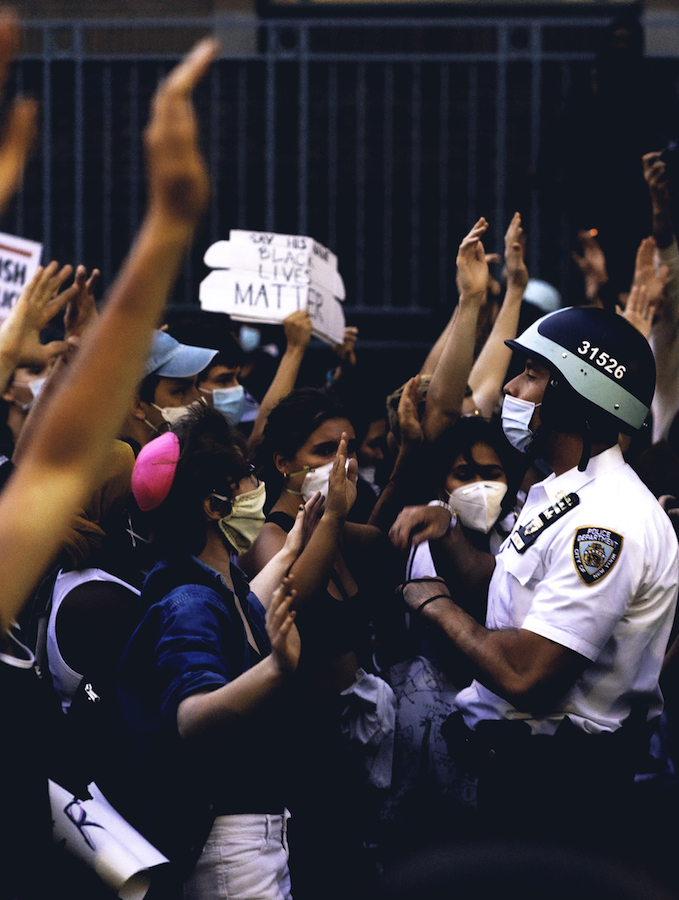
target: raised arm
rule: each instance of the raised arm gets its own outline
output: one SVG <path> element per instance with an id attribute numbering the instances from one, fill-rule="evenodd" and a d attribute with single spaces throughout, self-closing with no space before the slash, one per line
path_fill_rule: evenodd
<path id="1" fill-rule="evenodd" d="M 286 349 L 281 359 L 275 375 L 261 403 L 252 431 L 248 440 L 248 455 L 252 460 L 261 441 L 263 432 L 270 412 L 278 403 L 294 389 L 303 358 L 311 338 L 313 325 L 308 310 L 298 310 L 286 317 L 283 322 L 286 341 Z"/>
<path id="2" fill-rule="evenodd" d="M 460 296 L 457 312 L 454 318 L 443 350 L 429 384 L 422 425 L 426 440 L 431 442 L 453 424 L 460 415 L 467 385 L 472 366 L 477 322 L 480 308 L 484 301 L 488 282 L 488 266 L 483 245 L 480 241 L 489 226 L 484 218 L 480 218 L 461 243 L 457 258 L 457 277 Z"/>
<path id="3" fill-rule="evenodd" d="M 505 297 L 490 334 L 470 373 L 469 380 L 476 406 L 485 418 L 490 418 L 495 410 L 502 395 L 502 389 L 511 358 L 511 350 L 505 345 L 505 341 L 516 337 L 523 297 L 529 278 L 524 259 L 522 236 L 521 217 L 517 211 L 513 216 L 505 236 L 505 269 L 507 285 Z"/>
<path id="4" fill-rule="evenodd" d="M 0 614 L 4 634 L 58 550 L 65 530 L 75 510 L 84 502 L 96 482 L 107 448 L 119 430 L 141 375 L 151 336 L 208 197 L 208 175 L 198 148 L 197 125 L 191 99 L 192 90 L 207 70 L 217 50 L 214 41 L 202 41 L 157 89 L 145 137 L 149 202 L 139 235 L 109 294 L 103 313 L 86 337 L 67 376 L 44 415 L 32 441 L 0 499 L 0 576 L 3 586 Z"/>
<path id="5" fill-rule="evenodd" d="M 35 100 L 28 98 L 17 98 L 11 103 L 0 145 L 0 213 L 2 213 L 20 186 L 26 164 L 36 132 L 37 106 Z M 4 94 L 8 73 L 19 47 L 19 26 L 17 16 L 11 9 L 0 9 L 0 97 Z"/>

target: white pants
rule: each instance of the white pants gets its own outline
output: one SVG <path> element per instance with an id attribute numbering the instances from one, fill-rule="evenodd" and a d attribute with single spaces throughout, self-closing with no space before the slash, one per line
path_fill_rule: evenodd
<path id="1" fill-rule="evenodd" d="M 184 900 L 292 900 L 289 870 L 286 826 L 288 815 L 287 810 L 284 815 L 242 814 L 217 817 L 193 873 L 184 884 L 183 891 Z"/>

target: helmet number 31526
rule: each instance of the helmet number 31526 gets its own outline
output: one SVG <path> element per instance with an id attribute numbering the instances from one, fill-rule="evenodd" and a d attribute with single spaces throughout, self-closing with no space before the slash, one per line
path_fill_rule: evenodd
<path id="1" fill-rule="evenodd" d="M 626 371 L 626 367 L 618 363 L 618 361 L 609 354 L 598 347 L 592 347 L 589 341 L 583 340 L 578 348 L 578 354 L 585 356 L 606 372 L 612 374 L 617 380 L 622 379 Z"/>

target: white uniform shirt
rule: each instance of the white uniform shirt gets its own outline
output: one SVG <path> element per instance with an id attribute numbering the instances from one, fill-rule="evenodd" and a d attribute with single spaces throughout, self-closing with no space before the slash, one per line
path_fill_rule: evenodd
<path id="1" fill-rule="evenodd" d="M 658 679 L 674 616 L 679 574 L 678 544 L 672 526 L 657 501 L 623 459 L 618 445 L 594 457 L 584 473 L 574 468 L 557 477 L 553 475 L 532 487 L 513 532 L 525 525 L 565 495 L 575 491 L 581 502 L 547 527 L 526 551 L 519 554 L 509 538 L 501 547 L 490 585 L 486 626 L 491 629 L 523 628 L 571 649 L 592 662 L 547 716 L 537 718 L 519 711 L 477 681 L 458 695 L 456 703 L 470 729 L 483 719 L 526 718 L 534 733 L 553 733 L 565 715 L 587 732 L 613 731 L 620 727 L 631 711 L 631 700 L 640 697 L 649 703 L 649 719 L 663 710 Z"/>

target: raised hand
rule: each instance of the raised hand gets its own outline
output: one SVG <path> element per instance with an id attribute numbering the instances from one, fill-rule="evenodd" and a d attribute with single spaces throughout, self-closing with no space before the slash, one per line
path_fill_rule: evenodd
<path id="1" fill-rule="evenodd" d="M 333 345 L 333 351 L 340 361 L 341 367 L 349 369 L 355 367 L 356 363 L 356 358 L 355 345 L 358 338 L 358 328 L 355 326 L 347 326 L 344 330 L 344 338 L 342 343 Z"/>
<path id="2" fill-rule="evenodd" d="M 36 132 L 37 104 L 32 98 L 16 98 L 11 104 L 0 146 L 0 213 L 4 210 L 10 200 L 20 186 L 24 170 Z M 4 9 L 0 13 L 0 98 L 4 92 L 10 66 L 17 54 L 19 43 L 19 26 L 16 14 L 12 10 Z"/>
<path id="3" fill-rule="evenodd" d="M 662 160 L 660 152 L 651 152 L 642 156 L 642 161 L 643 175 L 653 199 L 667 202 L 669 198 L 669 190 L 666 163 Z"/>
<path id="4" fill-rule="evenodd" d="M 274 591 L 271 602 L 266 614 L 266 629 L 271 645 L 271 654 L 272 660 L 281 673 L 290 673 L 296 670 L 301 650 L 301 643 L 298 630 L 294 622 L 296 614 L 292 607 L 296 597 L 296 592 L 292 586 L 294 577 L 290 575 L 283 579 L 281 585 Z"/>
<path id="5" fill-rule="evenodd" d="M 326 510 L 329 514 L 343 520 L 348 514 L 356 499 L 357 460 L 351 458 L 347 463 L 347 454 L 348 436 L 345 432 L 341 438 L 329 477 Z"/>
<path id="6" fill-rule="evenodd" d="M 312 335 L 313 328 L 313 324 L 308 310 L 297 310 L 283 319 L 283 326 L 288 349 L 294 347 L 305 350 L 309 343 Z"/>
<path id="7" fill-rule="evenodd" d="M 624 310 L 618 310 L 620 315 L 632 324 L 648 340 L 652 329 L 654 316 L 660 299 L 657 295 L 654 300 L 645 286 L 635 284 L 632 288 L 626 303 Z"/>
<path id="8" fill-rule="evenodd" d="M 657 246 L 654 237 L 648 237 L 643 239 L 637 252 L 632 289 L 624 310 L 621 314 L 636 327 L 645 337 L 649 336 L 655 315 L 664 302 L 664 290 L 669 274 L 668 265 L 663 265 L 656 269 L 655 256 Z"/>
<path id="9" fill-rule="evenodd" d="M 195 226 L 206 207 L 209 195 L 209 179 L 206 166 L 199 149 L 197 120 L 191 98 L 192 91 L 207 71 L 217 52 L 218 45 L 213 39 L 207 39 L 200 42 L 184 60 L 173 69 L 157 90 L 153 101 L 151 118 L 144 134 L 147 162 L 149 190 L 149 212 L 181 225 Z"/>
<path id="10" fill-rule="evenodd" d="M 59 290 L 72 271 L 70 264 L 61 268 L 54 260 L 46 268 L 40 267 L 25 288 L 0 328 L 0 354 L 9 366 L 44 366 L 52 359 L 66 350 L 66 342 L 54 341 L 46 345 L 40 344 L 40 332 L 51 320 L 75 295 L 77 289 L 74 284 L 59 294 Z"/>
<path id="11" fill-rule="evenodd" d="M 98 314 L 93 290 L 100 276 L 100 271 L 94 268 L 88 277 L 86 268 L 80 264 L 76 270 L 74 284 L 75 290 L 66 307 L 64 318 L 64 326 L 67 341 L 79 340 L 83 334 L 88 325 L 96 319 Z"/>
<path id="12" fill-rule="evenodd" d="M 456 262 L 457 266 L 457 285 L 461 298 L 473 297 L 478 298 L 484 296 L 488 285 L 489 271 L 485 253 L 481 239 L 488 229 L 488 223 L 482 216 L 462 241 L 459 248 Z"/>
<path id="13" fill-rule="evenodd" d="M 505 267 L 505 274 L 508 284 L 525 292 L 529 277 L 528 271 L 524 259 L 524 250 L 523 233 L 520 212 L 515 212 L 505 235 L 505 253 L 504 257 Z"/>
<path id="14" fill-rule="evenodd" d="M 296 558 L 301 553 L 308 542 L 322 514 L 324 506 L 324 498 L 320 492 L 316 492 L 307 502 L 300 505 L 293 527 L 288 534 L 285 543 L 285 549 L 290 551 Z"/>

